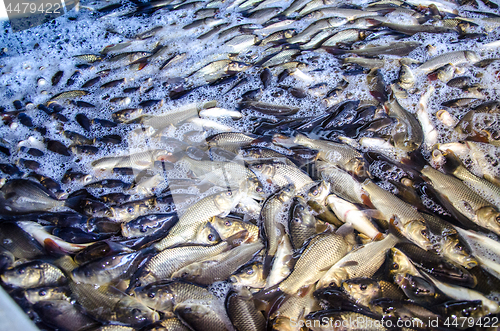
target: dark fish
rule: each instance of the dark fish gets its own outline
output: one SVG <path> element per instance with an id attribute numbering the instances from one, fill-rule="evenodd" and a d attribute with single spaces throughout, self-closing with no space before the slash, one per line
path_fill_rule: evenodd
<path id="1" fill-rule="evenodd" d="M 266 68 L 261 72 L 260 77 L 261 81 L 264 87 L 264 89 L 267 89 L 271 83 L 272 82 L 272 78 L 273 76 L 271 72 L 268 68 Z"/>
<path id="2" fill-rule="evenodd" d="M 79 155 L 83 154 L 86 155 L 92 155 L 97 154 L 99 150 L 97 147 L 88 145 L 74 145 L 70 146 L 70 148 L 73 153 Z"/>
<path id="3" fill-rule="evenodd" d="M 60 81 L 61 79 L 64 74 L 64 72 L 63 71 L 59 71 L 55 73 L 51 80 L 53 86 L 57 85 Z"/>
<path id="4" fill-rule="evenodd" d="M 21 152 L 28 154 L 32 156 L 39 157 L 43 156 L 44 154 L 43 152 L 35 148 L 30 148 L 22 146 L 20 149 Z"/>
<path id="5" fill-rule="evenodd" d="M 100 142 L 106 144 L 120 144 L 122 141 L 122 137 L 119 135 L 106 135 L 106 136 L 95 138 L 95 141 Z"/>
<path id="6" fill-rule="evenodd" d="M 121 84 L 125 83 L 125 78 L 121 78 L 123 79 L 119 79 L 111 81 L 101 85 L 100 88 L 110 88 L 115 87 Z"/>
<path id="7" fill-rule="evenodd" d="M 27 127 L 32 128 L 33 126 L 33 122 L 31 118 L 25 113 L 22 112 L 18 114 L 18 119 L 21 124 Z"/>
<path id="8" fill-rule="evenodd" d="M 81 72 L 78 70 L 76 70 L 67 81 L 66 84 L 66 86 L 72 86 L 75 82 L 81 75 Z"/>
<path id="9" fill-rule="evenodd" d="M 46 324 L 57 329 L 66 330 L 80 330 L 97 327 L 100 323 L 89 317 L 81 313 L 74 304 L 66 300 L 43 300 L 34 304 L 33 308 Z"/>
<path id="10" fill-rule="evenodd" d="M 117 123 L 108 120 L 96 118 L 92 120 L 92 124 L 98 124 L 103 127 L 116 127 L 117 125 Z"/>
<path id="11" fill-rule="evenodd" d="M 21 158 L 18 160 L 18 164 L 28 169 L 33 170 L 38 170 L 41 164 L 33 160 L 23 159 L 25 158 Z"/>
<path id="12" fill-rule="evenodd" d="M 97 83 L 102 78 L 99 76 L 96 77 L 91 79 L 86 82 L 82 85 L 82 88 L 87 88 L 91 87 Z"/>
<path id="13" fill-rule="evenodd" d="M 71 154 L 68 148 L 62 143 L 58 141 L 54 140 L 47 139 L 45 142 L 48 150 L 61 155 L 66 156 L 71 156 Z"/>
<path id="14" fill-rule="evenodd" d="M 0 163 L 0 171 L 8 175 L 15 176 L 21 176 L 23 173 L 16 165 L 12 164 Z"/>
<path id="15" fill-rule="evenodd" d="M 87 131 L 90 131 L 91 129 L 91 122 L 85 114 L 81 113 L 80 113 L 75 116 L 75 118 L 76 120 L 81 127 Z"/>
<path id="16" fill-rule="evenodd" d="M 63 131 L 63 135 L 67 138 L 71 140 L 72 140 L 73 144 L 89 145 L 93 143 L 92 139 L 86 137 L 78 133 L 71 131 Z"/>
<path id="17" fill-rule="evenodd" d="M 272 104 L 254 101 L 244 101 L 239 103 L 239 109 L 248 109 L 256 111 L 260 113 L 268 115 L 272 115 L 280 117 L 281 116 L 288 116 L 296 114 L 298 112 L 299 108 L 294 107 L 290 107 L 282 105 Z"/>

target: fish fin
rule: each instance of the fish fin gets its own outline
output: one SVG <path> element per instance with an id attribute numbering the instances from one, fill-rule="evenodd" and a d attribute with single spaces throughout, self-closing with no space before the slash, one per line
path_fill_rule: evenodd
<path id="1" fill-rule="evenodd" d="M 418 148 L 410 153 L 409 152 L 407 157 L 402 159 L 401 162 L 403 164 L 410 167 L 413 170 L 421 171 L 427 163 L 427 162 L 423 157 L 422 153 L 420 152 L 420 148 Z"/>
<path id="2" fill-rule="evenodd" d="M 365 209 L 367 210 L 362 210 L 360 211 L 368 217 L 369 217 L 380 220 L 384 220 L 385 218 L 384 216 L 379 210 L 375 209 Z"/>
<path id="3" fill-rule="evenodd" d="M 395 216 L 391 217 L 388 223 L 389 223 L 388 229 L 390 234 L 392 234 L 397 238 L 406 240 L 406 238 L 399 228 L 398 228 L 396 224 L 397 220 L 397 217 L 394 215 Z"/>
<path id="4" fill-rule="evenodd" d="M 46 238 L 43 243 L 44 247 L 50 254 L 57 255 L 65 255 L 69 253 L 65 250 L 51 238 Z"/>
<path id="5" fill-rule="evenodd" d="M 373 241 L 379 241 L 385 238 L 384 234 L 383 234 L 379 232 L 373 239 Z"/>
<path id="6" fill-rule="evenodd" d="M 370 208 L 373 209 L 375 208 L 371 201 L 371 200 L 367 192 L 363 190 L 363 192 L 361 194 L 361 199 L 363 203 L 364 204 Z"/>
<path id="7" fill-rule="evenodd" d="M 229 237 L 225 240 L 229 245 L 228 246 L 228 250 L 233 247 L 241 245 L 244 241 L 245 243 L 248 238 L 249 233 L 247 230 L 243 230 Z"/>
<path id="8" fill-rule="evenodd" d="M 338 266 L 340 268 L 347 267 L 351 267 L 356 266 L 360 263 L 357 261 L 347 261 Z"/>
<path id="9" fill-rule="evenodd" d="M 357 244 L 354 232 L 352 225 L 346 223 L 337 229 L 336 234 L 343 236 L 345 241 L 351 245 L 354 246 Z"/>
<path id="10" fill-rule="evenodd" d="M 460 160 L 452 151 L 448 150 L 443 154 L 445 157 L 446 161 L 443 165 L 442 167 L 445 172 L 449 174 L 454 174 L 457 170 L 462 164 Z"/>
<path id="11" fill-rule="evenodd" d="M 263 277 L 266 278 L 268 277 L 270 272 L 272 268 L 274 257 L 276 255 L 271 255 L 267 254 L 264 259 L 263 266 Z"/>
<path id="12" fill-rule="evenodd" d="M 298 290 L 297 294 L 298 296 L 303 298 L 304 297 L 313 289 L 315 285 L 314 284 L 310 284 L 310 285 L 302 287 Z"/>
<path id="13" fill-rule="evenodd" d="M 279 289 L 279 283 L 270 287 L 262 290 L 254 294 L 253 297 L 256 303 L 256 306 L 260 306 L 260 310 L 264 310 L 266 318 L 274 313 L 282 304 L 286 300 L 288 296 Z"/>

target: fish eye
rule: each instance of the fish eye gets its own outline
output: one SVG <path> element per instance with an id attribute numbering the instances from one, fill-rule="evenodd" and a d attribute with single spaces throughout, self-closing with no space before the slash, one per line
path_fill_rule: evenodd
<path id="1" fill-rule="evenodd" d="M 147 231 L 146 227 L 140 227 L 139 231 L 142 233 L 145 233 Z"/>
<path id="2" fill-rule="evenodd" d="M 134 211 L 134 207 L 131 206 L 127 208 L 127 212 L 129 213 L 133 213 Z"/>
<path id="3" fill-rule="evenodd" d="M 45 296 L 47 293 L 45 290 L 41 290 L 37 293 L 41 296 Z"/>
<path id="4" fill-rule="evenodd" d="M 425 237 L 427 236 L 427 231 L 424 229 L 425 230 L 421 230 L 421 234 Z"/>
<path id="5" fill-rule="evenodd" d="M 232 196 L 232 192 L 229 191 L 225 194 L 228 196 Z"/>
<path id="6" fill-rule="evenodd" d="M 314 196 L 316 196 L 320 193 L 319 192 L 317 189 L 312 192 L 310 193 Z"/>
<path id="7" fill-rule="evenodd" d="M 214 241 L 215 240 L 215 236 L 213 234 L 209 234 L 208 236 L 208 240 L 210 241 Z"/>
<path id="8" fill-rule="evenodd" d="M 360 287 L 361 290 L 366 290 L 367 289 L 367 285 L 365 284 L 361 284 Z"/>
<path id="9" fill-rule="evenodd" d="M 455 246 L 456 249 L 462 251 L 463 249 L 463 247 L 459 244 L 461 243 L 457 243 Z"/>
<path id="10" fill-rule="evenodd" d="M 300 219 L 299 218 L 295 218 L 292 220 L 296 223 L 300 223 Z"/>
<path id="11" fill-rule="evenodd" d="M 260 165 L 256 165 L 257 170 L 258 169 L 261 169 L 262 167 L 262 165 L 258 164 Z"/>
<path id="12" fill-rule="evenodd" d="M 255 272 L 254 271 L 253 269 L 249 269 L 245 272 L 249 275 L 251 275 Z"/>
<path id="13" fill-rule="evenodd" d="M 149 298 L 155 298 L 155 293 L 153 292 L 149 292 L 148 295 Z"/>
<path id="14" fill-rule="evenodd" d="M 392 268 L 396 270 L 400 268 L 399 267 L 398 263 L 394 262 L 392 265 Z"/>
<path id="15" fill-rule="evenodd" d="M 225 221 L 224 225 L 225 223 L 225 226 L 231 226 L 232 224 L 232 222 L 230 221 Z"/>
<path id="16" fill-rule="evenodd" d="M 500 215 L 498 216 L 496 216 L 495 221 L 499 223 L 500 223 Z"/>
<path id="17" fill-rule="evenodd" d="M 25 270 L 23 269 L 18 269 L 17 271 L 18 275 L 19 273 L 20 275 L 25 273 Z"/>
<path id="18" fill-rule="evenodd" d="M 260 193 L 264 190 L 260 187 L 257 187 L 256 190 L 256 192 Z"/>

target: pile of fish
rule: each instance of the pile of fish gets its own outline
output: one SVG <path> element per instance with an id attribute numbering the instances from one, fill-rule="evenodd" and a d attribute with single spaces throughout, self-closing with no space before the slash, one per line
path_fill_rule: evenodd
<path id="1" fill-rule="evenodd" d="M 44 35 L 44 26 L 0 37 L 6 44 L 25 38 L 23 55 L 8 47 L 0 53 L 0 83 L 2 90 L 0 141 L 0 275 L 2 286 L 42 330 L 238 330 L 469 330 L 497 329 L 500 316 L 500 54 L 500 11 L 493 0 L 426 1 L 402 0 L 347 1 L 303 0 L 161 0 L 144 2 L 132 0 L 113 3 L 81 1 L 79 14 L 58 18 L 49 30 L 59 37 L 30 45 L 29 34 Z M 82 32 L 60 41 L 60 34 L 73 28 Z"/>

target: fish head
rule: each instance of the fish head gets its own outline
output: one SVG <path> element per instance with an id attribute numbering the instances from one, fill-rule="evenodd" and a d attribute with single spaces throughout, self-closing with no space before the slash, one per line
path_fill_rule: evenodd
<path id="1" fill-rule="evenodd" d="M 209 223 L 211 222 L 208 222 L 197 232 L 196 237 L 196 243 L 208 245 L 213 245 L 218 243 L 222 240 L 220 236 L 216 229 Z"/>
<path id="2" fill-rule="evenodd" d="M 365 305 L 365 306 L 371 301 L 379 295 L 381 290 L 378 282 L 368 278 L 358 278 L 354 279 L 346 280 L 342 283 L 342 289 L 359 303 Z"/>
<path id="3" fill-rule="evenodd" d="M 241 287 L 246 286 L 254 288 L 263 288 L 266 283 L 263 272 L 263 266 L 260 262 L 246 267 L 240 272 L 231 276 L 229 279 L 233 286 Z"/>
<path id="4" fill-rule="evenodd" d="M 421 277 L 417 276 L 413 276 L 409 274 L 398 274 L 394 279 L 395 281 L 409 298 L 413 300 L 419 300 L 432 299 L 437 295 L 435 287 L 431 283 L 425 279 Z"/>
<path id="5" fill-rule="evenodd" d="M 481 300 L 471 300 L 469 301 L 453 301 L 447 302 L 442 305 L 443 310 L 447 316 L 456 316 L 459 318 L 467 318 L 471 317 L 476 318 L 480 318 L 486 315 L 485 309 L 483 309 L 483 305 Z"/>
<path id="6" fill-rule="evenodd" d="M 390 250 L 388 254 L 389 255 L 388 272 L 390 276 L 395 277 L 398 275 L 403 274 L 412 273 L 414 267 L 408 257 L 402 252 L 398 249 L 393 247 Z"/>
<path id="7" fill-rule="evenodd" d="M 290 199 L 292 199 L 295 194 L 295 186 L 292 182 L 291 184 L 288 184 L 283 187 L 278 196 L 278 199 L 283 202 L 290 201 Z"/>
<path id="8" fill-rule="evenodd" d="M 266 195 L 262 184 L 258 179 L 257 177 L 250 177 L 245 180 L 244 184 L 247 195 L 252 198 L 260 201 L 265 199 L 265 195 Z"/>
<path id="9" fill-rule="evenodd" d="M 112 114 L 112 117 L 115 122 L 125 122 L 138 117 L 138 116 L 142 114 L 143 109 L 141 108 L 127 108 L 129 109 L 124 109 L 116 112 Z"/>
<path id="10" fill-rule="evenodd" d="M 241 221 L 237 219 L 229 217 L 222 218 L 220 217 L 215 217 L 211 219 L 210 223 L 213 228 L 224 240 L 236 234 L 241 232 L 246 231 Z"/>
<path id="11" fill-rule="evenodd" d="M 158 312 L 155 311 L 146 306 L 133 297 L 125 297 L 124 299 L 120 300 L 117 304 L 114 309 L 114 314 L 116 314 L 118 320 L 131 326 L 143 326 L 158 321 L 160 318 Z"/>
<path id="12" fill-rule="evenodd" d="M 493 207 L 491 206 L 487 206 L 480 208 L 476 213 L 476 215 L 478 224 L 482 224 L 482 225 L 496 233 L 500 233 L 500 212 Z"/>
<path id="13" fill-rule="evenodd" d="M 146 306 L 162 312 L 172 312 L 174 307 L 174 302 L 173 304 L 174 296 L 168 286 L 164 286 L 160 283 L 158 284 L 151 284 L 135 288 L 132 292 L 136 299 Z"/>
<path id="14" fill-rule="evenodd" d="M 478 265 L 477 260 L 473 256 L 469 254 L 466 249 L 456 237 L 452 236 L 445 236 L 441 243 L 441 249 L 444 253 L 442 254 L 445 256 L 453 256 L 453 261 L 457 261 L 462 266 L 468 269 L 472 268 Z"/>
<path id="15" fill-rule="evenodd" d="M 325 204 L 325 201 L 327 197 L 330 193 L 330 183 L 324 182 L 326 181 L 321 181 L 320 183 L 315 185 L 309 190 L 308 194 L 308 198 L 312 200 L 314 200 L 323 205 Z"/>
<path id="16" fill-rule="evenodd" d="M 235 73 L 244 71 L 251 67 L 252 66 L 245 63 L 237 61 L 233 61 L 229 63 L 227 67 L 227 72 L 230 73 Z"/>
<path id="17" fill-rule="evenodd" d="M 67 289 L 59 287 L 43 287 L 41 288 L 29 289 L 24 292 L 25 297 L 29 302 L 33 304 L 40 301 L 49 300 L 53 300 L 70 299 L 67 295 Z"/>
<path id="18" fill-rule="evenodd" d="M 37 286 L 35 285 L 39 283 L 43 276 L 43 265 L 33 264 L 19 266 L 13 269 L 7 270 L 1 275 L 1 280 L 7 285 L 18 287 L 27 288 Z"/>
<path id="19" fill-rule="evenodd" d="M 260 174 L 269 181 L 272 181 L 276 173 L 276 169 L 273 163 L 257 163 L 249 167 L 256 173 Z"/>
<path id="20" fill-rule="evenodd" d="M 464 54 L 466 58 L 469 62 L 474 63 L 479 62 L 480 58 L 479 57 L 475 52 L 471 51 L 464 51 Z"/>
<path id="21" fill-rule="evenodd" d="M 360 179 L 370 178 L 370 175 L 368 170 L 368 166 L 365 160 L 361 158 L 353 158 L 345 165 L 345 169 L 356 176 Z"/>
<path id="22" fill-rule="evenodd" d="M 411 221 L 406 224 L 402 226 L 402 231 L 408 239 L 409 239 L 422 248 L 427 249 L 425 250 L 431 249 L 432 245 L 428 237 L 428 233 L 426 225 L 422 222 L 417 220 L 415 221 Z"/>
<path id="23" fill-rule="evenodd" d="M 293 137 L 289 137 L 280 133 L 278 133 L 273 135 L 272 142 L 277 145 L 285 147 L 289 147 L 294 146 L 296 145 L 295 140 Z"/>
<path id="24" fill-rule="evenodd" d="M 217 207 L 221 214 L 229 212 L 237 203 L 241 197 L 242 196 L 242 192 L 238 189 L 234 190 L 230 190 L 221 192 L 213 196 L 213 201 L 216 206 Z"/>

